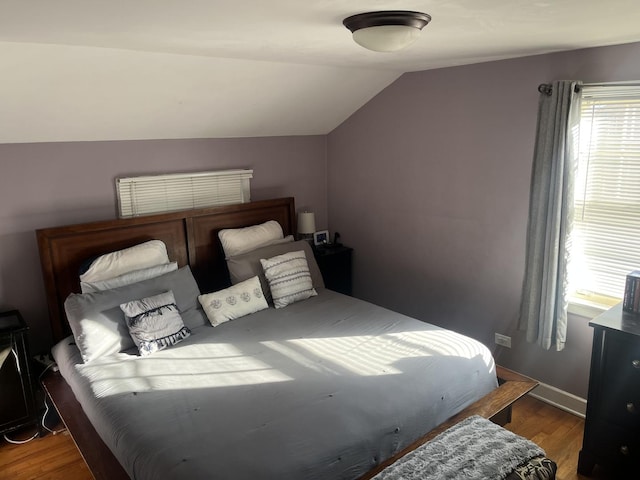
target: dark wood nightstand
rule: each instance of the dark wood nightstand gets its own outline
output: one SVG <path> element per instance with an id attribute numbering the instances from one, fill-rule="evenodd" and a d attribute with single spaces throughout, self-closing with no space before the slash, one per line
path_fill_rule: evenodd
<path id="1" fill-rule="evenodd" d="M 38 423 L 34 400 L 33 381 L 31 377 L 31 367 L 27 336 L 28 327 L 17 310 L 0 313 L 0 434 L 28 425 Z"/>
<path id="2" fill-rule="evenodd" d="M 583 446 L 579 456 L 578 473 L 585 475 L 590 475 L 595 464 L 614 471 L 637 473 L 640 468 L 640 316 L 624 312 L 619 304 L 595 318 L 588 324 L 594 328 L 594 333 L 588 397 Z M 615 478 L 631 478 L 626 475 Z"/>
<path id="3" fill-rule="evenodd" d="M 323 278 L 326 288 L 348 295 L 352 295 L 352 268 L 351 266 L 353 249 L 342 245 L 337 246 L 319 246 L 314 248 L 314 254 Z"/>

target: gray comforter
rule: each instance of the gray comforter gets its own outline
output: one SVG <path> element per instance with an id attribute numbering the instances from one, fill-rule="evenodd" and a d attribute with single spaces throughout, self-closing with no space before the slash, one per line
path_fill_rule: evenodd
<path id="1" fill-rule="evenodd" d="M 271 308 L 218 326 L 194 328 L 192 336 L 174 347 L 144 358 L 127 351 L 83 364 L 71 337 L 54 347 L 54 358 L 94 426 L 133 479 L 355 479 L 497 386 L 494 363 L 488 348 L 472 339 L 325 289 L 317 297 L 277 310 Z"/>

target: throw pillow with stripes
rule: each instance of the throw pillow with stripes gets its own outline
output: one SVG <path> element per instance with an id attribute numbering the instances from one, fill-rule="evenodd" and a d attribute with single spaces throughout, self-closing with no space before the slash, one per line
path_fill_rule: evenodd
<path id="1" fill-rule="evenodd" d="M 267 259 L 260 259 L 271 293 L 275 308 L 282 308 L 292 303 L 306 299 L 317 294 L 316 290 L 314 289 L 305 253 L 301 250 L 280 255 Z"/>

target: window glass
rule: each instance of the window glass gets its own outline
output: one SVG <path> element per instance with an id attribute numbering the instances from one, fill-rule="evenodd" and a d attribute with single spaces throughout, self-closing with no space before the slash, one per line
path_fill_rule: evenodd
<path id="1" fill-rule="evenodd" d="M 609 305 L 619 302 L 623 298 L 626 275 L 633 270 L 640 269 L 640 86 L 583 86 L 581 110 L 579 159 L 574 198 L 574 223 L 571 239 L 571 261 L 569 269 L 569 281 L 572 301 Z"/>

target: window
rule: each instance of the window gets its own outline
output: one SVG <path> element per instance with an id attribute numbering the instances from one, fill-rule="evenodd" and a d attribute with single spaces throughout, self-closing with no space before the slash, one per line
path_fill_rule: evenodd
<path id="1" fill-rule="evenodd" d="M 121 218 L 140 215 L 238 203 L 250 202 L 250 180 L 253 176 L 253 170 L 227 170 L 221 171 L 159 175 L 122 178 L 116 178 L 116 186 L 120 214 Z"/>
<path id="2" fill-rule="evenodd" d="M 574 194 L 574 223 L 571 239 L 571 262 L 569 268 L 569 288 L 572 293 L 570 302 L 605 307 L 621 302 L 624 292 L 626 275 L 633 270 L 640 269 L 640 86 L 619 86 L 584 86 L 582 94 L 580 134 L 579 161 Z"/>

